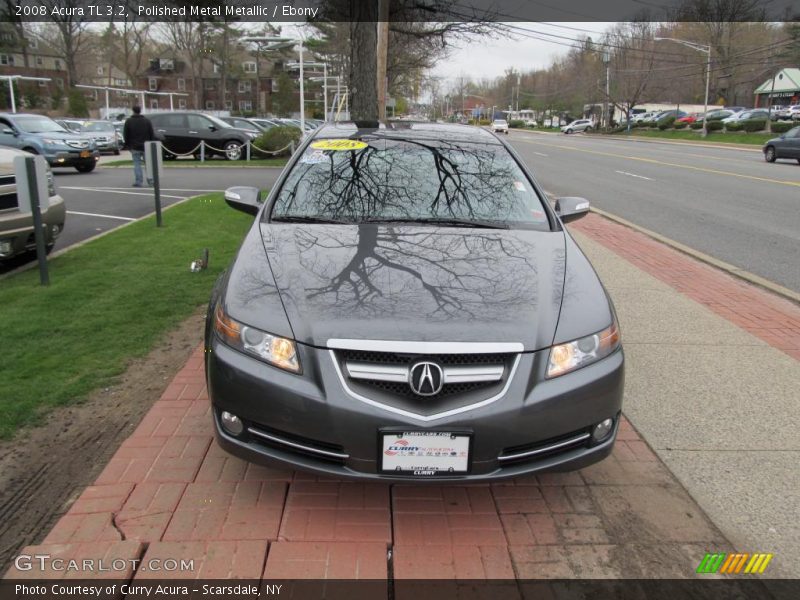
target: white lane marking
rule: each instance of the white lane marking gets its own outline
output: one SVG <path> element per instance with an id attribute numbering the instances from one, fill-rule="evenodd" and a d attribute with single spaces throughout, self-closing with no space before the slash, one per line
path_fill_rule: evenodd
<path id="1" fill-rule="evenodd" d="M 533 153 L 539 156 L 546 157 L 548 157 L 548 154 L 543 153 L 534 151 Z"/>
<path id="2" fill-rule="evenodd" d="M 628 172 L 618 170 L 614 172 L 624 175 L 636 178 L 652 181 L 652 179 L 648 177 L 643 176 Z"/>
<path id="3" fill-rule="evenodd" d="M 153 196 L 152 192 L 138 192 L 122 191 L 118 189 L 95 188 L 63 186 L 57 186 L 61 189 L 66 189 L 84 191 L 101 192 L 121 194 L 136 195 L 152 197 Z M 161 194 L 162 199 L 163 198 L 185 199 L 185 196 L 178 196 Z"/>
<path id="4" fill-rule="evenodd" d="M 127 221 L 135 221 L 135 218 L 131 218 L 119 216 L 102 214 L 84 212 L 74 211 L 65 211 L 71 215 L 76 215 L 105 218 L 122 220 Z"/>

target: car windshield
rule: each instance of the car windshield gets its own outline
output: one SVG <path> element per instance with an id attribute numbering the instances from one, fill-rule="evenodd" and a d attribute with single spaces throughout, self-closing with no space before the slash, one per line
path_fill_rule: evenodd
<path id="1" fill-rule="evenodd" d="M 295 165 L 279 192 L 271 214 L 271 220 L 317 221 L 343 223 L 392 222 L 434 223 L 438 225 L 513 227 L 549 230 L 549 221 L 541 200 L 528 179 L 508 151 L 502 145 L 448 141 L 378 139 L 368 140 L 320 140 L 310 145 Z M 340 150 L 336 147 L 349 146 L 357 149 Z"/>
<path id="2" fill-rule="evenodd" d="M 63 127 L 51 119 L 46 117 L 38 116 L 22 116 L 15 119 L 18 128 L 28 133 L 67 132 Z"/>
<path id="3" fill-rule="evenodd" d="M 83 127 L 83 131 L 114 131 L 114 125 L 109 122 L 87 122 Z"/>

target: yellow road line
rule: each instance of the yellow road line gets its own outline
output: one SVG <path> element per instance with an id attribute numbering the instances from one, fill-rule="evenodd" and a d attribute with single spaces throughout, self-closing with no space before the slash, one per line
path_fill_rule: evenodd
<path id="1" fill-rule="evenodd" d="M 551 148 L 558 148 L 599 155 L 621 158 L 665 166 L 669 166 L 691 170 L 715 174 L 780 184 L 789 186 L 800 187 L 800 181 L 787 181 L 755 176 L 718 170 L 703 167 L 667 162 L 660 160 L 600 151 L 570 146 L 548 144 L 522 139 L 523 143 L 545 146 Z"/>

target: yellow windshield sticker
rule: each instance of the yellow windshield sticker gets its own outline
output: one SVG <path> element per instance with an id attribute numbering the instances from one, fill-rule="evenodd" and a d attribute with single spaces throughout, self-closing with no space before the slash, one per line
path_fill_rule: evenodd
<path id="1" fill-rule="evenodd" d="M 325 140 L 320 140 L 312 143 L 311 148 L 318 150 L 346 151 L 363 149 L 367 147 L 367 143 L 358 140 L 344 139 L 327 139 Z"/>

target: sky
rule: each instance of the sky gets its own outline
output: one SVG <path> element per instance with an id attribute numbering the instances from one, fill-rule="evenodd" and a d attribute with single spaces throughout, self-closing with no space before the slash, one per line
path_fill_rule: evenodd
<path id="1" fill-rule="evenodd" d="M 471 42 L 461 42 L 458 49 L 451 53 L 448 59 L 440 62 L 430 73 L 435 76 L 454 79 L 462 75 L 469 76 L 476 80 L 501 76 L 510 66 L 519 71 L 526 71 L 549 66 L 553 58 L 564 54 L 570 50 L 565 44 L 571 44 L 566 38 L 579 38 L 587 34 L 596 40 L 602 32 L 613 24 L 596 22 L 582 23 L 576 22 L 547 24 L 537 23 L 514 23 L 515 26 L 529 30 L 553 34 L 549 36 L 538 34 L 528 34 L 521 32 L 514 38 L 505 37 L 498 39 L 479 38 Z M 533 39 L 528 35 L 534 35 L 541 39 Z"/>

